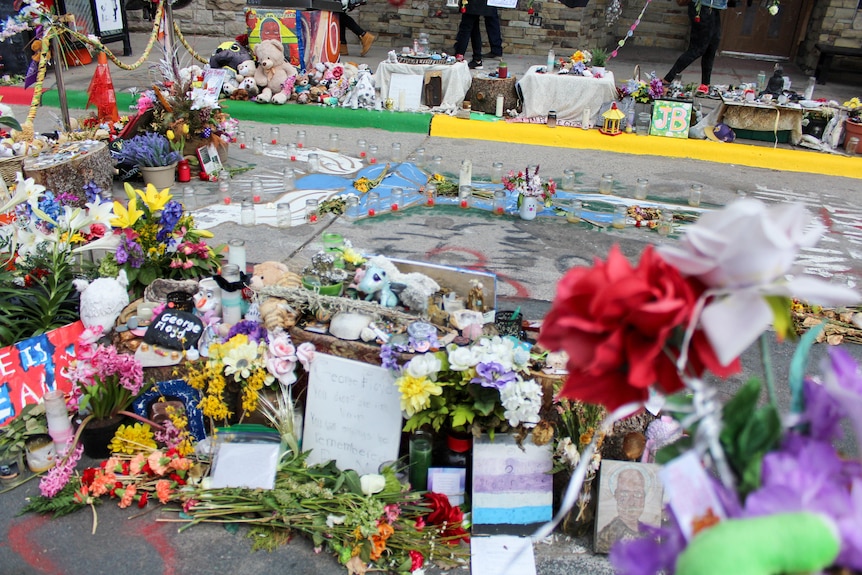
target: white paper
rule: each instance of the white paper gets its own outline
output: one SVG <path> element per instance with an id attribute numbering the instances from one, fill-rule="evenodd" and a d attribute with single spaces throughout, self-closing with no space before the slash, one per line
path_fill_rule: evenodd
<path id="1" fill-rule="evenodd" d="M 502 535 L 504 536 L 476 537 L 471 538 L 471 575 L 536 575 L 536 568 L 533 548 L 530 538 Z"/>
<path id="2" fill-rule="evenodd" d="M 424 80 L 424 76 L 397 73 L 392 75 L 390 81 L 388 97 L 393 99 L 401 111 L 406 110 L 416 110 L 420 108 Z"/>
<path id="3" fill-rule="evenodd" d="M 517 7 L 517 0 L 488 0 L 487 5 L 491 7 L 508 8 L 513 9 Z"/>
<path id="4" fill-rule="evenodd" d="M 275 478 L 281 446 L 277 443 L 223 443 L 218 448 L 216 458 L 211 476 L 211 488 L 233 487 L 270 489 L 274 487 Z"/>
<path id="5" fill-rule="evenodd" d="M 459 506 L 464 503 L 465 499 L 464 495 L 466 480 L 466 469 L 460 468 L 430 468 L 428 474 L 428 490 L 437 493 L 446 494 L 451 505 L 455 506 Z"/>

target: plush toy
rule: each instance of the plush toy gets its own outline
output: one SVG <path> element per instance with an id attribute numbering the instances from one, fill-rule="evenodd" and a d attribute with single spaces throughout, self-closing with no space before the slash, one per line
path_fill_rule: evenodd
<path id="1" fill-rule="evenodd" d="M 210 313 L 217 315 L 221 315 L 221 289 L 213 278 L 205 278 L 199 281 L 198 290 L 193 297 L 194 301 L 194 313 L 202 318 L 205 314 Z"/>
<path id="2" fill-rule="evenodd" d="M 328 87 L 323 83 L 319 84 L 311 87 L 309 91 L 309 100 L 314 103 L 318 103 L 322 102 L 324 98 L 328 96 Z"/>
<path id="3" fill-rule="evenodd" d="M 789 573 L 818 573 L 833 563 L 841 549 L 837 526 L 824 516 L 807 512 L 777 514 L 750 518 L 725 520 L 697 534 L 678 558 L 676 564 L 676 575 L 777 575 Z"/>
<path id="4" fill-rule="evenodd" d="M 254 266 L 252 274 L 248 282 L 248 286 L 255 291 L 259 291 L 261 288 L 269 286 L 292 287 L 301 287 L 301 277 L 297 274 L 289 270 L 288 266 L 280 262 L 272 261 L 265 261 Z"/>
<path id="5" fill-rule="evenodd" d="M 253 75 L 253 71 L 254 63 L 252 54 L 246 47 L 235 41 L 227 41 L 220 44 L 213 53 L 208 61 L 211 68 L 225 68 L 231 70 L 238 76 L 244 76 Z M 240 70 L 240 65 L 251 62 L 252 70 L 252 74 L 245 73 Z"/>
<path id="6" fill-rule="evenodd" d="M 283 44 L 275 40 L 264 40 L 255 46 L 255 53 L 258 63 L 254 78 L 256 83 L 261 89 L 261 93 L 257 96 L 256 101 L 261 102 L 271 102 L 277 104 L 284 104 L 289 96 L 283 92 L 283 86 L 288 77 L 297 74 L 296 70 L 290 63 L 285 60 Z"/>
<path id="7" fill-rule="evenodd" d="M 432 279 L 424 274 L 414 272 L 403 274 L 398 269 L 386 256 L 373 256 L 367 260 L 366 269 L 377 268 L 384 270 L 390 283 L 391 290 L 396 293 L 401 303 L 412 310 L 419 312 L 423 312 L 427 309 L 430 297 L 436 292 L 440 290 L 440 286 Z"/>
<path id="8" fill-rule="evenodd" d="M 101 326 L 104 333 L 108 333 L 112 330 L 117 319 L 125 307 L 129 304 L 128 281 L 125 270 L 120 270 L 117 278 L 99 278 L 91 282 L 81 279 L 74 280 L 74 286 L 80 293 L 80 317 L 85 327 Z"/>
<path id="9" fill-rule="evenodd" d="M 355 82 L 342 102 L 342 107 L 373 109 L 376 107 L 376 93 L 373 76 L 370 70 L 359 68 Z"/>
<path id="10" fill-rule="evenodd" d="M 307 74 L 300 74 L 296 76 L 294 84 L 292 98 L 301 104 L 305 104 L 309 102 L 310 79 Z"/>
<path id="11" fill-rule="evenodd" d="M 278 328 L 287 329 L 296 325 L 298 318 L 297 312 L 284 299 L 276 297 L 268 297 L 259 304 L 260 320 L 269 331 L 274 331 Z"/>
<path id="12" fill-rule="evenodd" d="M 371 301 L 376 297 L 382 306 L 387 307 L 394 307 L 398 304 L 398 299 L 391 289 L 391 283 L 387 273 L 384 269 L 374 266 L 367 266 L 366 272 L 357 287 L 359 291 L 367 294 L 365 299 Z"/>
<path id="13" fill-rule="evenodd" d="M 259 92 L 257 85 L 255 83 L 253 78 L 249 77 L 243 79 L 239 84 L 237 89 L 230 94 L 229 98 L 232 100 L 250 100 L 256 97 Z"/>

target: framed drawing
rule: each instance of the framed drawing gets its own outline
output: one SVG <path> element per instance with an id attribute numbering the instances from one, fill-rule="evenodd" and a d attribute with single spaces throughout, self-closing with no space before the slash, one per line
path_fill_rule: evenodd
<path id="1" fill-rule="evenodd" d="M 213 143 L 206 145 L 197 149 L 197 153 L 200 163 L 200 169 L 208 176 L 217 175 L 223 168 L 218 151 Z"/>
<path id="2" fill-rule="evenodd" d="M 594 550 L 598 553 L 608 553 L 613 543 L 620 540 L 635 539 L 638 535 L 638 523 L 661 526 L 663 487 L 659 479 L 659 465 L 624 461 L 603 460 L 600 469 L 600 479 L 595 526 Z"/>

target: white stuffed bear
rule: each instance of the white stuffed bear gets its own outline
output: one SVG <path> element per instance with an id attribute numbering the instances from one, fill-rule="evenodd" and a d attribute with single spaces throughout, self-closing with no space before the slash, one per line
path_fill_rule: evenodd
<path id="1" fill-rule="evenodd" d="M 125 307 L 129 304 L 128 281 L 125 270 L 120 270 L 117 278 L 99 278 L 91 282 L 81 279 L 74 280 L 74 286 L 80 293 L 80 317 L 85 327 L 101 326 L 105 334 L 109 333 L 113 328 L 116 321 Z"/>
<path id="2" fill-rule="evenodd" d="M 349 107 L 355 109 L 359 108 L 370 109 L 375 109 L 376 105 L 376 90 L 373 75 L 369 69 L 359 69 L 356 83 L 352 85 L 342 103 L 342 107 Z"/>
<path id="3" fill-rule="evenodd" d="M 255 100 L 259 102 L 271 102 L 277 104 L 284 104 L 290 95 L 283 92 L 283 85 L 289 76 L 296 75 L 297 71 L 285 58 L 283 45 L 276 40 L 264 40 L 255 46 L 254 52 L 257 58 L 257 69 L 254 77 L 256 83 L 262 90 Z"/>
<path id="4" fill-rule="evenodd" d="M 237 70 L 238 82 L 242 82 L 246 78 L 254 78 L 256 70 L 256 63 L 252 60 L 247 60 L 242 62 L 238 65 Z"/>

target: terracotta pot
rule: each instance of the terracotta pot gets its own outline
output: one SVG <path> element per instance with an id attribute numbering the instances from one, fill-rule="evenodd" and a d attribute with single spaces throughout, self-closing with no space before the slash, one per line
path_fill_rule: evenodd
<path id="1" fill-rule="evenodd" d="M 108 446 L 117 430 L 124 421 L 124 417 L 119 415 L 105 419 L 94 419 L 89 421 L 81 433 L 80 439 L 83 446 L 85 455 L 94 459 L 104 459 L 110 456 L 111 452 Z"/>
<path id="2" fill-rule="evenodd" d="M 177 162 L 167 166 L 151 167 L 141 166 L 140 169 L 145 184 L 152 184 L 158 190 L 172 187 L 174 185 Z"/>
<path id="3" fill-rule="evenodd" d="M 855 150 L 845 150 L 849 153 L 862 154 L 862 124 L 848 121 L 844 121 L 845 133 L 845 146 L 849 139 L 853 137 L 859 138 L 856 146 Z"/>

